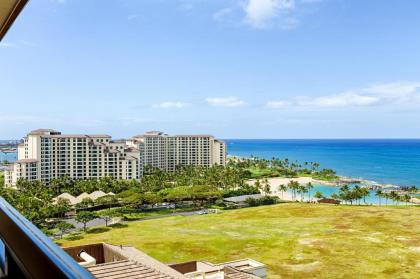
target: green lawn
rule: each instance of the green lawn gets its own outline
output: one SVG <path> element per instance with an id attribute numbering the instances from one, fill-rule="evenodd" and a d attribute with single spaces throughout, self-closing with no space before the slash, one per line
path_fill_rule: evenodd
<path id="1" fill-rule="evenodd" d="M 127 226 L 85 234 L 83 239 L 71 241 L 62 241 L 63 246 L 71 246 L 85 243 L 104 242 L 134 246 L 166 263 L 180 262 L 199 259 L 211 261 L 215 263 L 249 257 L 267 264 L 270 278 L 418 278 L 420 270 L 420 207 L 388 207 L 336 206 L 290 203 L 279 205 L 228 211 L 221 214 L 184 217 L 170 217 L 162 219 L 127 223 Z"/>
<path id="2" fill-rule="evenodd" d="M 267 168 L 263 169 L 259 168 L 251 168 L 247 169 L 251 172 L 251 178 L 254 179 L 260 179 L 266 177 L 278 176 L 278 172 L 272 169 Z"/>

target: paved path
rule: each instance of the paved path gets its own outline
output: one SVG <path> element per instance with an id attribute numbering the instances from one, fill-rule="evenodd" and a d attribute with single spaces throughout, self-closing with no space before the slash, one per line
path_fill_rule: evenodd
<path id="1" fill-rule="evenodd" d="M 132 221 L 134 221 L 140 221 L 156 219 L 169 217 L 174 216 L 190 216 L 199 214 L 200 210 L 199 211 L 195 211 L 179 212 L 172 213 L 154 216 L 152 216 L 141 218 Z M 87 223 L 86 227 L 89 228 L 99 226 L 105 226 L 106 224 L 104 219 L 100 218 L 97 218 Z M 71 224 L 75 226 L 76 229 L 83 229 L 83 224 L 76 221 L 74 218 L 70 218 L 65 220 L 64 221 Z M 118 223 L 119 221 L 115 222 L 109 222 L 108 225 Z M 131 222 L 131 221 L 127 221 L 127 222 Z"/>
<path id="2" fill-rule="evenodd" d="M 129 221 L 124 221 L 127 222 L 132 222 L 149 220 L 156 219 L 164 218 L 174 216 L 190 216 L 197 215 L 203 210 L 195 210 L 197 211 L 192 211 L 178 212 L 167 214 L 160 215 L 141 218 L 135 220 Z M 72 229 L 68 232 L 71 233 L 78 230 L 82 230 L 83 228 L 83 224 L 78 222 L 73 218 L 69 218 L 71 219 L 65 219 L 64 221 L 73 225 L 74 225 L 75 229 Z M 100 218 L 97 218 L 87 223 L 86 228 L 89 228 L 99 226 L 104 226 L 106 225 L 104 219 Z M 114 220 L 108 222 L 108 225 L 119 223 L 122 221 L 122 218 Z M 54 238 L 60 238 L 60 234 L 56 233 L 53 237 Z"/>

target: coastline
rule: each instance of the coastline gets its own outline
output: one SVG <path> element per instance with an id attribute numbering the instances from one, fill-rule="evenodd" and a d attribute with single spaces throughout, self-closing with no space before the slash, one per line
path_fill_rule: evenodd
<path id="1" fill-rule="evenodd" d="M 338 175 L 338 180 L 333 181 L 329 181 L 314 179 L 310 177 L 303 177 L 289 178 L 299 182 L 300 179 L 311 178 L 310 182 L 334 187 L 340 187 L 347 184 L 360 184 L 363 186 L 367 186 L 372 189 L 376 190 L 377 189 L 400 189 L 403 185 L 387 184 L 382 184 L 375 181 L 362 178 L 357 178 L 348 176 Z M 242 156 L 234 155 L 227 155 L 227 158 L 237 160 L 246 159 L 250 159 L 251 157 Z M 302 182 L 303 183 L 307 183 L 310 181 Z M 287 183 L 291 180 L 287 180 L 286 185 Z M 289 179 L 288 177 L 283 179 Z M 307 180 L 302 180 L 305 181 Z"/>
<path id="2" fill-rule="evenodd" d="M 324 186 L 333 187 L 337 188 L 341 186 L 340 185 L 330 182 L 328 184 L 323 181 L 315 179 L 311 177 L 299 177 L 293 178 L 276 177 L 272 178 L 267 178 L 269 182 L 271 191 L 271 195 L 278 196 L 281 200 L 288 201 L 301 201 L 301 196 L 299 195 L 293 200 L 292 194 L 287 191 L 285 192 L 278 191 L 278 187 L 281 185 L 287 185 L 291 181 L 297 181 L 300 185 L 305 185 L 309 182 L 316 185 L 317 184 Z M 304 195 L 302 201 L 305 202 L 317 202 L 318 199 L 312 196 L 315 194 L 316 190 L 313 190 L 309 198 L 308 192 Z M 413 198 L 409 201 L 414 204 L 420 204 L 420 199 L 416 198 Z M 254 185 L 257 179 L 251 179 L 246 182 L 250 185 Z M 375 202 L 376 203 L 368 203 L 374 205 L 381 205 Z M 382 189 L 389 189 L 389 187 L 379 188 Z M 397 185 L 393 187 L 398 187 Z"/>

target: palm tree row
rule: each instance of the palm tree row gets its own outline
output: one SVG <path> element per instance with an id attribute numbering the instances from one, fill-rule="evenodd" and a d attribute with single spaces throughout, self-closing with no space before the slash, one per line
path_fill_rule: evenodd
<path id="1" fill-rule="evenodd" d="M 304 201 L 304 194 L 308 192 L 308 200 L 311 200 L 311 189 L 313 189 L 313 184 L 310 182 L 305 185 L 301 185 L 296 181 L 292 180 L 286 185 L 282 184 L 278 186 L 278 191 L 281 192 L 282 198 L 283 200 L 284 196 L 284 193 L 288 190 L 290 190 L 292 194 L 292 198 L 293 200 L 297 200 L 298 196 L 300 196 L 300 201 Z"/>
<path id="2" fill-rule="evenodd" d="M 376 191 L 375 196 L 378 197 L 379 205 L 383 204 L 382 203 L 382 198 L 386 199 L 385 200 L 385 204 L 388 205 L 388 200 L 392 200 L 394 204 L 399 205 L 400 202 L 405 202 L 406 205 L 410 202 L 411 198 L 412 198 L 410 194 L 406 193 L 401 195 L 396 192 L 397 191 L 385 192 L 380 189 Z M 416 191 L 417 193 L 417 189 L 416 187 Z"/>

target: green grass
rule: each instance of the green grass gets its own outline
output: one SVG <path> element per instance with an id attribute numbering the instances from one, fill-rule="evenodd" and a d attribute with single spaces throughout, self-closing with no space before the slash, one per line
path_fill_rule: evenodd
<path id="1" fill-rule="evenodd" d="M 248 169 L 251 173 L 251 178 L 256 179 L 260 179 L 266 177 L 271 177 L 280 175 L 278 173 L 278 172 L 272 169 L 268 168 L 263 168 L 265 169 L 259 168 L 250 168 Z"/>
<path id="2" fill-rule="evenodd" d="M 153 220 L 134 222 L 100 233 L 82 234 L 83 240 L 76 237 L 74 241 L 60 241 L 63 246 L 70 246 L 101 241 L 117 244 L 131 245 L 166 263 L 180 262 L 194 260 L 207 260 L 215 263 L 251 257 L 268 265 L 269 278 L 417 278 L 420 271 L 420 207 L 336 206 L 290 203 L 229 211 L 225 211 L 221 214 L 183 217 L 179 216 Z"/>

